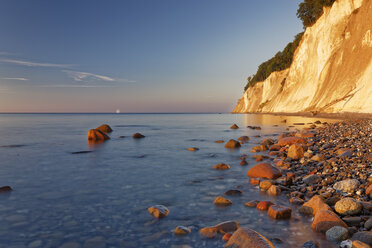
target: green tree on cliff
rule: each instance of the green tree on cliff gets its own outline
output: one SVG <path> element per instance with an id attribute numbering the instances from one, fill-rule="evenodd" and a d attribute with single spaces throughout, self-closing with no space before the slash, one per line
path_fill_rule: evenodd
<path id="1" fill-rule="evenodd" d="M 317 20 L 323 13 L 323 7 L 328 6 L 332 6 L 332 4 L 337 0 L 304 0 L 304 2 L 300 3 L 297 12 L 297 16 L 302 22 L 305 28 L 313 25 Z"/>

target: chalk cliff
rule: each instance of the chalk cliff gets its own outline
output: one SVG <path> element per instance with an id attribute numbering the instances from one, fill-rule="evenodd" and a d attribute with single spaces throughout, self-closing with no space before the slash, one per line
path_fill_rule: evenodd
<path id="1" fill-rule="evenodd" d="M 344 113 L 348 112 L 363 113 L 372 113 L 372 0 L 337 0 L 332 7 L 324 8 L 324 13 L 313 26 L 307 28 L 299 46 L 296 51 L 290 68 L 282 71 L 272 73 L 265 81 L 256 83 L 253 87 L 249 87 L 234 109 L 233 113 L 254 112 L 285 112 L 289 113 L 302 112 Z"/>

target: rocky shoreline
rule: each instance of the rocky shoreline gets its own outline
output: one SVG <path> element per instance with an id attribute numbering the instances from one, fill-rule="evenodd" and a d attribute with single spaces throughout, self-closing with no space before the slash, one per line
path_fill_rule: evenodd
<path id="1" fill-rule="evenodd" d="M 269 217 L 278 220 L 291 218 L 292 208 L 295 204 L 302 215 L 313 216 L 312 230 L 325 235 L 326 239 L 343 248 L 371 248 L 372 242 L 372 120 L 349 120 L 331 124 L 324 122 L 307 123 L 311 127 L 296 131 L 282 133 L 277 140 L 269 139 L 262 140 L 260 144 L 252 148 L 252 154 L 246 154 L 240 158 L 242 161 L 241 165 L 246 165 L 246 159 L 251 155 L 258 163 L 248 170 L 247 175 L 250 179 L 250 184 L 271 196 L 286 195 L 288 199 L 288 206 L 277 205 L 270 201 L 261 201 L 255 200 L 245 203 L 246 207 L 255 207 L 259 211 L 267 211 Z M 271 241 L 253 229 L 239 227 L 239 223 L 235 221 L 227 221 L 214 226 L 202 228 L 199 233 L 206 238 L 217 238 L 222 235 L 222 240 L 226 242 L 225 247 L 275 247 Z M 237 140 L 229 140 L 224 148 L 237 149 L 249 140 L 248 136 L 243 136 Z M 232 204 L 231 200 L 218 195 L 213 204 L 226 207 Z M 322 247 L 315 241 L 310 240 L 299 246 L 306 248 L 318 248 Z M 188 231 L 178 232 L 186 228 L 181 226 L 175 229 L 175 235 L 188 235 Z M 225 196 L 243 193 L 239 190 L 233 189 L 224 193 Z M 220 164 L 212 168 L 228 170 L 231 166 Z M 235 123 L 230 129 L 239 129 Z M 300 127 L 306 123 L 295 123 Z M 260 127 L 247 127 L 255 130 Z M 164 206 L 157 207 L 161 210 Z"/>
<path id="2" fill-rule="evenodd" d="M 260 145 L 253 148 L 252 152 L 265 153 L 265 155 L 255 155 L 257 161 L 265 160 L 251 168 L 248 172 L 251 184 L 259 186 L 260 190 L 265 191 L 271 195 L 285 194 L 289 200 L 288 205 L 303 205 L 298 209 L 301 214 L 315 216 L 311 228 L 316 232 L 324 233 L 327 239 L 336 243 L 343 247 L 370 247 L 372 243 L 372 135 L 372 120 L 363 120 L 353 121 L 349 120 L 332 124 L 316 122 L 312 124 L 310 128 L 305 128 L 300 131 L 283 133 L 277 140 L 267 139 L 262 141 Z M 284 206 L 276 206 L 270 202 L 263 202 L 253 201 L 245 204 L 249 207 L 256 207 L 261 210 L 268 210 L 269 216 L 275 219 L 290 218 L 291 208 Z M 248 236 L 238 231 L 239 238 L 232 236 L 236 241 L 227 243 L 226 247 L 237 245 L 241 247 L 249 247 L 244 244 L 250 240 L 243 238 Z M 313 240 L 305 243 L 302 247 L 320 247 Z M 267 247 L 271 247 L 272 243 L 268 242 Z"/>

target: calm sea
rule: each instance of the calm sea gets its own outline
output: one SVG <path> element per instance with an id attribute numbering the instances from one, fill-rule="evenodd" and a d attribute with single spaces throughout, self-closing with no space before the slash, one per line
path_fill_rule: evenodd
<path id="1" fill-rule="evenodd" d="M 252 200 L 268 200 L 285 205 L 289 205 L 285 196 L 269 197 L 250 185 L 246 175 L 249 168 L 256 163 L 251 156 L 250 149 L 264 138 L 279 136 L 291 123 L 302 122 L 309 123 L 319 119 L 296 117 L 264 115 L 200 114 L 0 114 L 0 186 L 9 185 L 15 190 L 9 194 L 0 194 L 0 247 L 8 248 L 35 247 L 91 248 L 106 247 L 224 247 L 221 239 L 204 239 L 198 234 L 198 229 L 229 220 L 237 220 L 241 226 L 249 227 L 265 235 L 278 247 L 301 247 L 307 240 L 318 240 L 321 244 L 326 242 L 311 230 L 311 219 L 302 217 L 294 210 L 291 221 L 272 221 L 266 214 L 244 206 L 245 202 Z M 110 140 L 100 145 L 88 145 L 87 131 L 105 123 L 109 124 L 113 129 Z M 232 206 L 221 208 L 213 204 L 214 199 L 228 190 L 238 188 L 244 192 L 242 196 L 229 197 L 233 202 Z M 243 135 L 251 136 L 251 140 L 236 151 L 230 151 L 213 141 L 235 139 Z M 155 204 L 164 204 L 171 212 L 165 219 L 156 220 L 147 212 L 147 208 Z M 187 226 L 192 230 L 192 234 L 182 237 L 175 237 L 172 232 L 177 225 Z M 227 171 L 215 171 L 211 167 L 221 162 L 229 164 L 232 168 Z M 239 166 L 239 156 L 249 153 L 248 166 Z M 139 132 L 147 137 L 140 140 L 133 140 L 131 134 Z M 247 129 L 246 125 L 260 125 L 262 130 Z M 199 147 L 199 151 L 193 152 L 187 151 L 187 147 Z M 242 128 L 236 130 L 228 129 L 234 123 Z M 296 126 L 289 129 L 293 130 L 304 126 Z M 72 154 L 81 151 L 92 152 Z M 328 243 L 326 247 L 334 247 Z"/>

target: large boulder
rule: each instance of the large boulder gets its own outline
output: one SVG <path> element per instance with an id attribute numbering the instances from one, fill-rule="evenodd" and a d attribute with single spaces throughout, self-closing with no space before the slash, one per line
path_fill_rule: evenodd
<path id="1" fill-rule="evenodd" d="M 248 177 L 259 178 L 275 179 L 281 176 L 282 174 L 280 170 L 270 164 L 266 163 L 259 163 L 250 169 L 247 174 Z"/>
<path id="2" fill-rule="evenodd" d="M 307 140 L 303 138 L 295 137 L 286 137 L 279 139 L 277 143 L 277 145 L 282 146 L 290 145 L 298 143 L 306 144 L 307 142 Z"/>
<path id="3" fill-rule="evenodd" d="M 104 133 L 100 131 L 95 129 L 91 129 L 90 131 L 89 129 L 88 136 L 88 140 L 93 141 L 103 141 L 108 140 L 111 138 Z"/>
<path id="4" fill-rule="evenodd" d="M 270 241 L 265 237 L 261 234 L 251 229 L 247 228 L 239 228 L 238 230 L 234 232 L 234 233 L 224 247 L 229 248 L 237 247 L 242 248 L 275 248 L 271 241 Z"/>
<path id="5" fill-rule="evenodd" d="M 347 193 L 354 193 L 355 190 L 360 186 L 360 182 L 356 179 L 345 179 L 347 180 L 340 181 L 335 183 L 333 186 L 334 189 Z"/>
<path id="6" fill-rule="evenodd" d="M 237 141 L 233 139 L 230 139 L 225 145 L 224 147 L 229 149 L 233 149 L 240 148 L 241 146 L 241 144 Z"/>
<path id="7" fill-rule="evenodd" d="M 313 230 L 319 232 L 324 233 L 334 226 L 340 226 L 345 228 L 349 227 L 333 212 L 328 210 L 321 210 L 316 213 L 312 225 Z"/>
<path id="8" fill-rule="evenodd" d="M 346 197 L 348 198 L 344 198 L 336 202 L 335 207 L 335 211 L 340 214 L 343 215 L 354 215 L 359 214 L 362 210 L 362 205 L 354 199 L 350 197 Z"/>
<path id="9" fill-rule="evenodd" d="M 324 198 L 318 195 L 314 196 L 309 200 L 309 201 L 305 203 L 300 207 L 299 211 L 304 214 L 311 214 L 315 216 L 318 211 L 323 210 L 327 210 L 332 211 L 331 207 L 325 203 L 325 202 Z"/>
<path id="10" fill-rule="evenodd" d="M 100 126 L 95 129 L 98 130 L 104 133 L 111 133 L 113 131 L 111 127 L 109 125 L 105 124 L 104 124 Z"/>

